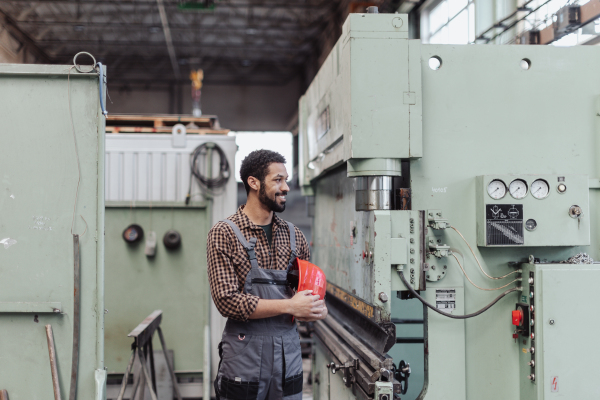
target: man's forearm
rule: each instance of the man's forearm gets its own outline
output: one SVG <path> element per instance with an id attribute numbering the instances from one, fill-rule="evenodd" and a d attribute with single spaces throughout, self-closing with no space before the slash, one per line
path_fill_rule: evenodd
<path id="1" fill-rule="evenodd" d="M 249 317 L 249 319 L 256 319 L 267 318 L 290 313 L 290 299 L 259 299 L 258 303 L 253 313 Z"/>

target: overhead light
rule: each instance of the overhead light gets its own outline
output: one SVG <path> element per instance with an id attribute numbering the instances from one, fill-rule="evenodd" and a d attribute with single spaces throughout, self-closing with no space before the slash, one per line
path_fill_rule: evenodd
<path id="1" fill-rule="evenodd" d="M 158 33 L 161 29 L 160 27 L 156 26 L 152 26 L 148 28 L 148 31 L 151 33 Z"/>
<path id="2" fill-rule="evenodd" d="M 84 31 L 85 27 L 84 25 L 74 25 L 73 28 L 73 30 L 77 32 L 81 32 Z"/>

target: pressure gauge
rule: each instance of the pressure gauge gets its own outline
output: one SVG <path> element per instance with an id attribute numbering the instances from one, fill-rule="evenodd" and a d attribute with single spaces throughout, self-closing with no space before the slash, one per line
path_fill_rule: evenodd
<path id="1" fill-rule="evenodd" d="M 503 198 L 506 194 L 506 186 L 505 184 L 502 180 L 496 179 L 490 182 L 487 189 L 489 196 L 497 200 Z"/>
<path id="2" fill-rule="evenodd" d="M 542 179 L 537 179 L 539 180 L 534 181 L 531 186 L 531 195 L 537 199 L 541 199 L 546 198 L 549 194 L 549 186 L 548 182 Z"/>
<path id="3" fill-rule="evenodd" d="M 510 183 L 509 187 L 509 191 L 512 197 L 516 199 L 522 199 L 527 195 L 528 189 L 527 183 L 524 180 L 520 179 L 515 179 Z"/>

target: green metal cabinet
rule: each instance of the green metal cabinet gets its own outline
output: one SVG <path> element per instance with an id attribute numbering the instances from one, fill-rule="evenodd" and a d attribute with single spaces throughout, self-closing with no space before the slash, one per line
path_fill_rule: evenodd
<path id="1" fill-rule="evenodd" d="M 79 235 L 80 267 L 80 322 L 77 395 L 79 399 L 103 400 L 106 375 L 104 369 L 104 236 L 104 117 L 100 111 L 98 73 L 80 73 L 69 66 L 0 64 L 0 213 L 0 365 L 0 389 L 6 389 L 11 400 L 49 400 L 54 398 L 45 325 L 50 324 L 53 329 L 62 397 L 68 399 L 71 379 L 74 323 L 75 258 L 73 234 Z M 73 122 L 69 112 L 69 85 Z"/>

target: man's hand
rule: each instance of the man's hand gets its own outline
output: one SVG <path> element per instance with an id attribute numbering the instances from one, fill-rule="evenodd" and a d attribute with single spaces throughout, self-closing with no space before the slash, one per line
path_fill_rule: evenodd
<path id="1" fill-rule="evenodd" d="M 290 299 L 290 309 L 289 313 L 301 321 L 308 322 L 324 319 L 328 313 L 327 307 L 325 305 L 324 300 L 320 300 L 320 295 L 312 295 L 313 290 L 306 290 L 297 293 L 295 296 Z"/>
<path id="2" fill-rule="evenodd" d="M 255 310 L 249 317 L 249 319 L 256 319 L 267 318 L 284 314 L 291 314 L 299 320 L 307 322 L 315 321 L 323 319 L 327 316 L 328 312 L 323 300 L 319 300 L 320 296 L 316 295 L 312 295 L 312 290 L 306 290 L 298 293 L 290 299 L 259 299 L 258 303 Z"/>

